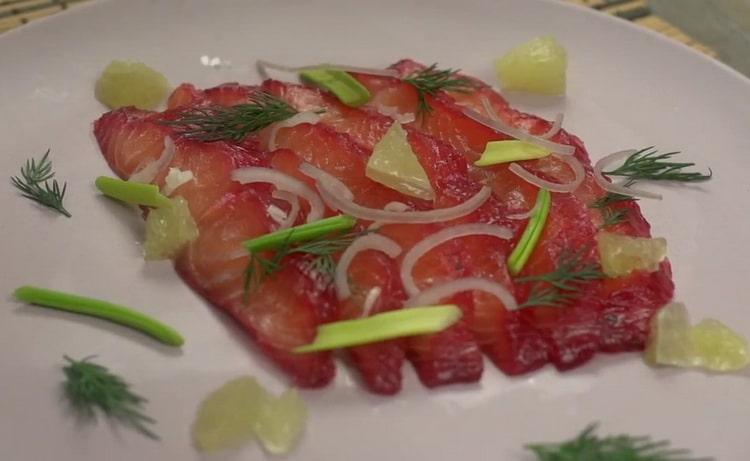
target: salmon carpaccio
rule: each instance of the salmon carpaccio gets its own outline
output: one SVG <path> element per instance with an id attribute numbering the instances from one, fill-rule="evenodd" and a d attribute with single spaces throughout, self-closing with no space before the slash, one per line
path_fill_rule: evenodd
<path id="1" fill-rule="evenodd" d="M 264 355 L 282 369 L 297 387 L 323 387 L 333 379 L 336 370 L 331 353 L 292 354 L 291 348 L 313 341 L 319 324 L 361 316 L 365 298 L 374 286 L 382 290 L 369 314 L 402 308 L 407 296 L 399 275 L 401 258 L 418 241 L 444 228 L 465 223 L 488 223 L 508 228 L 514 236 L 508 241 L 480 235 L 454 239 L 432 249 L 417 262 L 412 274 L 419 290 L 463 277 L 480 277 L 499 282 L 521 303 L 529 296 L 531 283 L 516 283 L 506 270 L 507 257 L 523 231 L 526 221 L 507 217 L 531 209 L 539 189 L 512 174 L 504 164 L 479 171 L 472 165 L 489 141 L 509 138 L 467 117 L 462 111 L 465 106 L 484 114 L 487 100 L 503 122 L 537 135 L 550 129 L 551 122 L 512 109 L 501 95 L 477 80 L 474 92 L 427 95 L 430 113 L 404 125 L 412 149 L 426 172 L 435 193 L 432 202 L 408 197 L 369 179 L 365 174 L 368 157 L 397 115 L 415 114 L 418 102 L 416 90 L 400 78 L 353 74 L 372 94 L 371 102 L 361 108 L 348 108 L 328 93 L 311 87 L 268 80 L 257 86 L 230 83 L 202 91 L 187 83 L 174 90 L 163 113 L 124 108 L 106 113 L 94 123 L 94 133 L 106 160 L 116 174 L 125 179 L 162 155 L 167 136 L 174 142 L 174 155 L 152 181 L 162 187 L 169 167 L 192 171 L 195 178 L 172 192 L 186 199 L 199 229 L 199 237 L 187 245 L 175 259 L 176 270 L 189 286 L 215 307 L 229 314 L 247 331 Z M 464 314 L 460 321 L 441 333 L 353 347 L 346 352 L 366 389 L 379 394 L 396 394 L 401 388 L 404 362 L 409 361 L 426 387 L 478 381 L 484 371 L 485 357 L 508 376 L 526 373 L 550 363 L 562 371 L 581 365 L 598 353 L 642 350 L 651 316 L 674 294 L 669 264 L 666 260 L 656 272 L 635 272 L 630 276 L 586 282 L 577 298 L 563 308 L 537 307 L 509 310 L 497 299 L 481 291 L 466 291 L 441 301 L 458 305 Z M 249 260 L 240 242 L 277 229 L 268 207 L 288 208 L 287 203 L 274 198 L 271 184 L 240 184 L 231 180 L 231 171 L 248 166 L 272 168 L 315 186 L 298 168 L 305 161 L 339 179 L 353 192 L 355 203 L 377 209 L 397 200 L 417 211 L 455 206 L 475 195 L 484 184 L 492 188 L 492 196 L 473 213 L 449 222 L 382 225 L 378 232 L 396 241 L 404 250 L 396 260 L 372 249 L 358 253 L 348 271 L 352 297 L 339 302 L 330 278 L 313 270 L 306 255 L 287 256 L 281 271 L 266 279 L 245 298 L 242 275 Z M 550 272 L 563 251 L 586 249 L 585 260 L 598 263 L 595 238 L 602 220 L 600 211 L 587 206 L 605 193 L 593 180 L 590 160 L 581 140 L 561 129 L 551 141 L 572 146 L 586 171 L 586 178 L 573 194 L 553 193 L 550 214 L 537 247 L 519 277 Z M 269 149 L 269 128 L 236 142 L 202 142 L 183 137 L 165 122 L 192 108 L 246 103 L 258 91 L 270 92 L 300 111 L 313 110 L 321 112 L 321 122 L 277 129 L 273 149 Z M 613 206 L 627 208 L 626 220 L 606 230 L 632 236 L 650 237 L 650 229 L 635 201 L 623 201 Z M 551 157 L 522 163 L 541 178 L 557 182 L 569 182 L 574 174 L 564 162 Z M 406 59 L 391 66 L 404 77 L 425 66 Z M 303 223 L 308 207 L 304 201 L 295 225 Z M 364 229 L 372 223 L 359 220 L 355 229 Z M 327 208 L 327 216 L 338 212 Z"/>

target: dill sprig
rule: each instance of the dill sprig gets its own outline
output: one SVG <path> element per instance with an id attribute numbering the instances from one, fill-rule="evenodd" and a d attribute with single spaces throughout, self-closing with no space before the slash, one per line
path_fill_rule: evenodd
<path id="1" fill-rule="evenodd" d="M 606 207 L 601 210 L 603 221 L 598 227 L 601 230 L 609 227 L 614 226 L 623 222 L 627 219 L 628 210 L 622 208 L 614 209 L 610 207 Z"/>
<path id="2" fill-rule="evenodd" d="M 692 182 L 708 180 L 712 177 L 712 172 L 709 168 L 709 173 L 705 174 L 698 172 L 688 172 L 682 171 L 686 168 L 692 167 L 696 163 L 688 162 L 674 162 L 668 161 L 674 156 L 680 153 L 678 151 L 659 154 L 655 148 L 652 146 L 640 150 L 634 153 L 627 158 L 624 163 L 614 170 L 604 172 L 604 174 L 611 176 L 619 176 L 627 178 L 631 181 L 642 180 L 656 180 L 686 182 Z"/>
<path id="3" fill-rule="evenodd" d="M 335 273 L 336 264 L 333 258 L 334 254 L 344 250 L 357 238 L 374 230 L 363 230 L 365 231 L 340 233 L 324 236 L 313 240 L 301 242 L 297 244 L 291 244 L 290 239 L 293 234 L 289 234 L 285 242 L 273 252 L 269 259 L 250 251 L 250 261 L 245 270 L 245 293 L 247 294 L 252 287 L 256 286 L 266 278 L 272 276 L 283 268 L 281 262 L 284 258 L 293 254 L 302 254 L 310 256 L 308 268 L 313 271 L 332 279 Z"/>
<path id="4" fill-rule="evenodd" d="M 601 437 L 595 435 L 596 424 L 590 425 L 574 439 L 560 443 L 531 444 L 525 447 L 536 455 L 538 461 L 682 461 L 712 461 L 712 458 L 696 458 L 691 456 L 689 450 L 672 448 L 670 442 L 665 440 L 656 441 L 647 436 L 620 435 Z"/>
<path id="5" fill-rule="evenodd" d="M 441 70 L 437 69 L 437 64 L 435 63 L 430 66 L 414 73 L 403 79 L 406 82 L 412 85 L 417 90 L 418 98 L 418 105 L 417 109 L 418 113 L 423 115 L 428 113 L 433 109 L 426 100 L 426 96 L 436 96 L 439 91 L 468 92 L 476 86 L 469 79 L 457 76 L 458 70 L 449 69 Z"/>
<path id="6" fill-rule="evenodd" d="M 162 123 L 175 127 L 181 136 L 207 142 L 226 140 L 240 142 L 249 134 L 266 127 L 273 123 L 288 119 L 297 113 L 295 109 L 282 100 L 266 92 L 259 92 L 250 97 L 250 102 L 227 107 L 218 106 L 202 108 L 193 108 L 183 112 L 176 120 L 166 121 Z"/>
<path id="7" fill-rule="evenodd" d="M 613 204 L 625 201 L 634 201 L 638 199 L 631 196 L 612 192 L 608 192 L 603 196 L 590 203 L 588 207 L 594 209 L 602 209 L 607 207 Z M 631 184 L 626 184 L 627 186 Z"/>
<path id="8" fill-rule="evenodd" d="M 79 361 L 63 356 L 69 364 L 62 368 L 67 379 L 64 385 L 64 393 L 78 416 L 86 420 L 95 420 L 97 408 L 107 416 L 153 439 L 160 438 L 146 426 L 152 424 L 156 421 L 140 411 L 141 407 L 147 400 L 131 391 L 130 387 L 122 378 L 112 373 L 106 368 L 90 361 L 91 357 L 85 358 Z"/>
<path id="9" fill-rule="evenodd" d="M 589 251 L 587 246 L 575 252 L 566 250 L 561 253 L 558 259 L 556 268 L 551 272 L 515 278 L 516 283 L 535 283 L 526 301 L 518 306 L 521 308 L 535 306 L 563 307 L 576 297 L 581 289 L 581 285 L 587 282 L 605 278 L 597 263 L 583 261 L 584 255 Z"/>
<path id="10" fill-rule="evenodd" d="M 66 191 L 67 183 L 63 183 L 62 188 L 56 179 L 53 179 L 55 174 L 52 170 L 52 164 L 49 158 L 49 148 L 38 162 L 34 159 L 29 159 L 21 168 L 20 176 L 13 176 L 11 179 L 12 185 L 21 192 L 23 197 L 27 198 L 34 201 L 43 206 L 50 208 L 67 217 L 71 217 L 71 214 L 64 208 L 63 201 Z"/>

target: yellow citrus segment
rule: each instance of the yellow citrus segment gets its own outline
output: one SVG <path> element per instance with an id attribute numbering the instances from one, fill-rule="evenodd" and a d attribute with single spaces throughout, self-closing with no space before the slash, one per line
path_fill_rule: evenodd
<path id="1" fill-rule="evenodd" d="M 666 306 L 652 319 L 651 330 L 645 353 L 645 360 L 652 365 L 667 365 L 679 367 L 700 367 L 719 372 L 735 371 L 750 365 L 750 353 L 747 342 L 744 338 L 715 319 L 706 319 L 691 327 L 688 311 L 682 303 L 671 303 Z"/>
<path id="2" fill-rule="evenodd" d="M 366 176 L 375 181 L 409 196 L 429 200 L 434 199 L 434 192 L 424 169 L 419 162 L 408 141 L 406 132 L 398 122 L 394 122 L 381 139 L 374 147 L 373 152 L 368 161 L 366 169 Z"/>
<path id="3" fill-rule="evenodd" d="M 170 200 L 172 205 L 151 210 L 146 220 L 146 224 L 144 248 L 144 256 L 146 260 L 168 259 L 174 257 L 183 246 L 198 236 L 198 228 L 190 212 L 187 201 L 179 196 Z"/>
<path id="4" fill-rule="evenodd" d="M 495 62 L 497 75 L 503 89 L 553 95 L 565 94 L 566 86 L 567 55 L 564 48 L 551 36 L 546 36 L 533 39 L 511 50 Z"/>
<path id="5" fill-rule="evenodd" d="M 266 450 L 273 454 L 283 454 L 288 452 L 294 447 L 303 431 L 307 418 L 307 407 L 295 389 L 289 389 L 278 398 L 265 401 L 260 410 L 254 425 L 256 434 Z"/>
<path id="6" fill-rule="evenodd" d="M 717 320 L 708 318 L 703 320 L 691 329 L 690 336 L 695 349 L 701 358 L 703 367 L 716 371 L 733 371 L 741 369 L 750 364 L 750 355 L 747 341 L 741 336 Z"/>
<path id="7" fill-rule="evenodd" d="M 213 392 L 201 403 L 192 429 L 195 446 L 201 451 L 208 452 L 215 452 L 232 448 L 237 448 L 252 440 L 254 433 L 254 425 L 261 407 L 270 397 L 266 391 L 252 377 L 242 377 L 229 381 L 217 390 Z"/>
<path id="8" fill-rule="evenodd" d="M 652 272 L 658 270 L 660 264 L 666 257 L 667 246 L 665 238 L 641 238 L 605 232 L 598 232 L 597 241 L 603 272 L 610 277 L 616 277 L 625 276 L 634 271 L 645 271 Z"/>
<path id="9" fill-rule="evenodd" d="M 105 69 L 97 81 L 95 88 L 95 95 L 98 100 L 111 109 L 129 106 L 134 106 L 139 109 L 150 110 L 155 108 L 165 99 L 169 87 L 167 79 L 160 73 L 140 62 L 123 61 L 113 60 Z"/>

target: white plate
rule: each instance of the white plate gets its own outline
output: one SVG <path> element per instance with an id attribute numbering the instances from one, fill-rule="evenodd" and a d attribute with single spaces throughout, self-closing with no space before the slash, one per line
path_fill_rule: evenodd
<path id="1" fill-rule="evenodd" d="M 684 300 L 696 317 L 716 316 L 746 334 L 750 333 L 746 272 L 750 260 L 747 175 L 750 170 L 750 82 L 739 74 L 682 46 L 621 21 L 555 1 L 481 0 L 470 4 L 454 0 L 385 0 L 363 3 L 339 1 L 129 1 L 95 2 L 0 37 L 0 169 L 7 178 L 27 159 L 50 148 L 58 178 L 68 180 L 70 219 L 51 214 L 18 197 L 7 181 L 0 191 L 0 258 L 2 262 L 0 326 L 0 451 L 6 460 L 128 460 L 203 459 L 191 448 L 189 429 L 197 404 L 208 392 L 233 376 L 249 373 L 279 391 L 284 378 L 265 363 L 234 324 L 203 303 L 174 274 L 168 264 L 145 264 L 139 254 L 140 222 L 130 211 L 97 196 L 91 183 L 95 176 L 110 173 L 93 140 L 90 123 L 104 111 L 92 95 L 97 74 L 112 58 L 140 59 L 165 73 L 173 84 L 188 80 L 202 87 L 230 80 L 258 81 L 251 64 L 259 57 L 286 63 L 340 62 L 362 65 L 386 65 L 403 56 L 459 68 L 493 82 L 492 60 L 514 44 L 542 34 L 554 34 L 567 48 L 570 58 L 568 97 L 556 103 L 520 98 L 521 107 L 548 116 L 564 109 L 567 128 L 583 138 L 594 158 L 617 149 L 653 145 L 685 151 L 685 156 L 712 168 L 716 177 L 704 186 L 666 190 L 664 201 L 641 201 L 655 234 L 668 237 L 679 299 Z M 394 398 L 377 398 L 358 389 L 342 366 L 336 383 L 324 390 L 303 393 L 312 414 L 305 438 L 290 460 L 530 460 L 523 443 L 569 437 L 594 420 L 602 422 L 602 431 L 652 434 L 723 461 L 747 460 L 750 401 L 747 376 L 709 376 L 695 372 L 655 371 L 644 366 L 636 353 L 597 358 L 575 371 L 561 375 L 551 369 L 509 380 L 489 364 L 480 384 L 425 391 L 408 370 L 404 392 Z M 131 380 L 136 390 L 149 398 L 148 412 L 157 418 L 161 443 L 106 425 L 77 427 L 60 398 L 62 354 L 79 358 L 90 354 Z M 28 282 L 135 305 L 178 327 L 188 340 L 180 352 L 162 347 L 136 333 L 102 322 L 17 304 L 8 296 L 13 288 Z M 216 459 L 263 459 L 258 446 Z M 202 55 L 232 62 L 217 69 L 201 64 Z"/>

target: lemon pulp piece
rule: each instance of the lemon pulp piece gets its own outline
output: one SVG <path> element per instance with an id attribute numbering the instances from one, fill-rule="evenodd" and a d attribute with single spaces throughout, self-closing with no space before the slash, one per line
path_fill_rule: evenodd
<path id="1" fill-rule="evenodd" d="M 251 377 L 242 377 L 230 381 L 212 393 L 201 403 L 192 429 L 194 442 L 198 450 L 206 452 L 215 452 L 231 448 L 237 448 L 253 439 L 254 433 L 254 424 L 262 407 L 272 397 Z"/>
<path id="2" fill-rule="evenodd" d="M 146 260 L 155 260 L 173 258 L 183 246 L 198 236 L 198 229 L 189 209 L 187 201 L 179 196 L 170 200 L 171 205 L 151 210 L 146 220 L 146 226 L 144 248 L 144 256 Z"/>
<path id="3" fill-rule="evenodd" d="M 617 277 L 627 275 L 634 271 L 639 270 L 652 272 L 658 270 L 660 262 L 665 259 L 667 250 L 665 238 L 641 238 L 605 232 L 598 232 L 597 241 L 603 272 L 610 277 Z"/>
<path id="4" fill-rule="evenodd" d="M 366 176 L 375 181 L 409 196 L 429 200 L 434 199 L 434 192 L 424 169 L 419 162 L 408 141 L 406 132 L 398 122 L 394 122 L 389 128 L 385 134 L 375 146 L 366 166 Z"/>
<path id="5" fill-rule="evenodd" d="M 148 110 L 156 108 L 166 97 L 168 89 L 168 81 L 162 74 L 142 63 L 138 62 L 114 60 L 106 67 L 96 83 L 95 90 L 95 95 L 97 99 L 111 109 L 129 106 L 134 106 L 139 109 Z"/>
<path id="6" fill-rule="evenodd" d="M 699 365 L 690 335 L 690 320 L 686 307 L 680 303 L 670 303 L 659 311 L 653 318 L 651 322 L 651 330 L 645 352 L 645 360 L 652 365 L 670 365 L 680 367 L 690 367 Z"/>
<path id="7" fill-rule="evenodd" d="M 704 319 L 690 330 L 690 336 L 694 347 L 701 360 L 703 367 L 716 371 L 733 371 L 741 369 L 750 364 L 750 355 L 747 342 L 744 338 L 715 319 Z"/>
<path id="8" fill-rule="evenodd" d="M 504 89 L 552 95 L 565 94 L 566 84 L 567 54 L 564 48 L 550 35 L 533 39 L 512 49 L 495 62 L 496 73 Z"/>
<path id="9" fill-rule="evenodd" d="M 273 454 L 283 454 L 288 452 L 293 448 L 303 431 L 307 418 L 307 407 L 295 389 L 288 389 L 277 399 L 270 399 L 263 402 L 254 423 L 255 433 L 267 451 Z"/>

